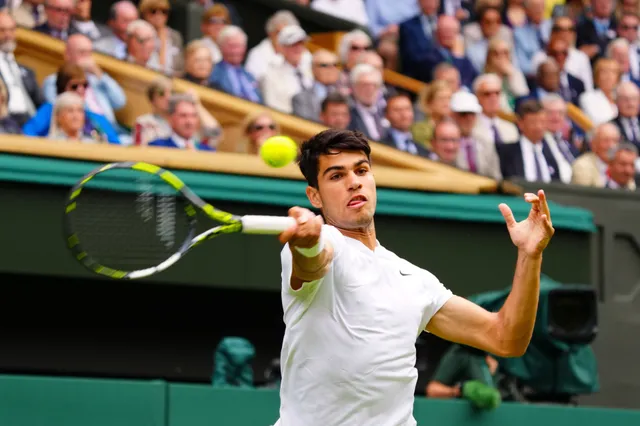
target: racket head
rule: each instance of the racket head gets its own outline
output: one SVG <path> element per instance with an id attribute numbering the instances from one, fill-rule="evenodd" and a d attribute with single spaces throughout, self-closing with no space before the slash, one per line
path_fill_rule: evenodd
<path id="1" fill-rule="evenodd" d="M 92 272 L 114 279 L 134 279 L 153 275 L 170 267 L 196 245 L 223 232 L 238 232 L 242 226 L 238 218 L 231 214 L 215 209 L 196 195 L 173 173 L 152 164 L 140 162 L 121 162 L 108 164 L 95 169 L 83 177 L 69 192 L 66 202 L 64 218 L 64 229 L 67 246 L 76 259 Z M 223 224 L 196 237 L 197 215 L 198 211 Z"/>

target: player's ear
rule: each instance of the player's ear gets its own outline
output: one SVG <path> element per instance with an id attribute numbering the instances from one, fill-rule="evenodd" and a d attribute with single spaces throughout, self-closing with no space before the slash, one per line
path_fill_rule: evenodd
<path id="1" fill-rule="evenodd" d="M 322 208 L 322 204 L 321 197 L 320 197 L 318 189 L 310 186 L 307 186 L 306 190 L 306 194 L 309 200 L 313 207 L 320 209 Z"/>

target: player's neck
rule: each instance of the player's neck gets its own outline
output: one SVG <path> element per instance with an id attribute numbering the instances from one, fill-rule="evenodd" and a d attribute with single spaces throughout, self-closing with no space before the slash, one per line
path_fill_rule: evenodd
<path id="1" fill-rule="evenodd" d="M 370 225 L 365 228 L 351 229 L 345 229 L 337 227 L 340 232 L 345 236 L 359 241 L 365 245 L 368 248 L 373 251 L 377 245 L 376 235 L 375 228 L 372 221 Z"/>

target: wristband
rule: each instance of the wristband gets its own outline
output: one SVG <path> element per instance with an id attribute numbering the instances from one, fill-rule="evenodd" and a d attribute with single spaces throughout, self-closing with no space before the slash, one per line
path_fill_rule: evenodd
<path id="1" fill-rule="evenodd" d="M 324 239 L 322 233 L 321 233 L 317 244 L 310 248 L 294 247 L 299 253 L 308 258 L 312 258 L 318 256 L 324 249 L 325 244 L 324 243 Z"/>

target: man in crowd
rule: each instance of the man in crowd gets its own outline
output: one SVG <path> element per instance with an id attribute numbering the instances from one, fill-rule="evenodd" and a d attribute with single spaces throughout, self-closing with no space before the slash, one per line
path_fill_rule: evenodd
<path id="1" fill-rule="evenodd" d="M 389 123 L 389 127 L 381 141 L 384 144 L 414 155 L 418 155 L 427 158 L 429 154 L 428 150 L 421 145 L 412 140 L 411 127 L 414 121 L 413 106 L 409 96 L 402 93 L 395 93 L 388 96 L 385 111 L 385 116 Z"/>
<path id="2" fill-rule="evenodd" d="M 111 6 L 107 23 L 112 33 L 105 36 L 98 40 L 94 43 L 94 49 L 98 52 L 109 55 L 124 61 L 127 57 L 127 44 L 128 38 L 127 27 L 133 22 L 139 19 L 139 14 L 135 5 L 131 1 L 117 1 Z"/>
<path id="3" fill-rule="evenodd" d="M 349 126 L 349 130 L 359 131 L 365 134 L 370 140 L 379 141 L 383 137 L 388 126 L 386 120 L 383 116 L 384 112 L 379 107 L 377 102 L 383 82 L 381 74 L 373 67 L 367 64 L 360 64 L 353 68 L 350 75 L 351 83 L 353 90 L 353 100 L 351 110 L 351 122 Z"/>
<path id="4" fill-rule="evenodd" d="M 68 38 L 69 34 L 72 14 L 74 11 L 74 0 L 45 0 L 45 6 L 46 22 L 34 28 L 34 30 L 64 41 Z"/>
<path id="5" fill-rule="evenodd" d="M 320 120 L 321 123 L 330 128 L 341 130 L 346 130 L 351 122 L 350 108 L 349 103 L 349 98 L 337 92 L 332 92 L 323 100 L 321 105 Z"/>
<path id="6" fill-rule="evenodd" d="M 573 163 L 572 170 L 572 179 L 571 183 L 581 185 L 601 188 L 605 187 L 607 180 L 607 172 L 610 160 L 609 151 L 620 143 L 621 133 L 613 123 L 604 123 L 595 128 L 591 144 L 591 151 L 582 155 Z"/>
<path id="7" fill-rule="evenodd" d="M 321 104 L 328 94 L 336 90 L 336 86 L 340 75 L 337 58 L 335 54 L 324 49 L 314 52 L 312 63 L 312 70 L 314 78 L 314 82 L 310 87 L 295 95 L 292 99 L 292 104 L 293 114 L 309 120 L 318 121 L 320 114 Z"/>
<path id="8" fill-rule="evenodd" d="M 609 168 L 605 186 L 606 188 L 636 191 L 635 174 L 635 164 L 638 158 L 638 150 L 635 145 L 627 143 L 623 143 L 610 149 L 609 156 Z"/>
<path id="9" fill-rule="evenodd" d="M 434 128 L 433 137 L 431 143 L 432 151 L 429 155 L 430 159 L 455 167 L 459 153 L 460 143 L 460 132 L 457 126 L 453 120 L 449 118 L 445 118 L 437 123 Z"/>

